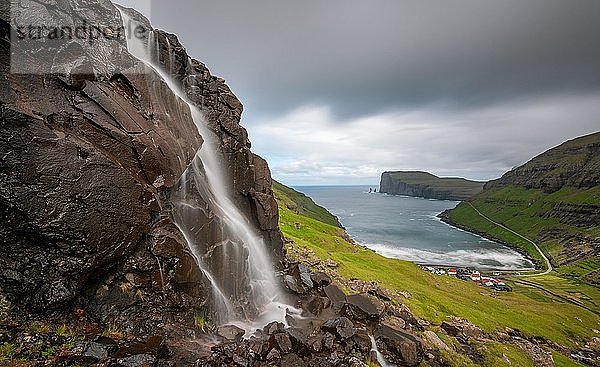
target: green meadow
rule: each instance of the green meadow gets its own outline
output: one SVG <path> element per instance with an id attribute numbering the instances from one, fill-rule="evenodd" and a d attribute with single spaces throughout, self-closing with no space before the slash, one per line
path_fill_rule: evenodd
<path id="1" fill-rule="evenodd" d="M 483 329 L 491 338 L 482 349 L 486 359 L 484 365 L 508 365 L 502 358 L 503 354 L 512 356 L 511 361 L 522 361 L 517 365 L 532 365 L 528 357 L 519 349 L 503 346 L 492 339 L 495 334 L 509 328 L 518 330 L 528 336 L 546 339 L 554 348 L 546 347 L 553 353 L 556 364 L 560 366 L 574 366 L 579 365 L 557 350 L 572 350 L 584 345 L 594 337 L 599 336 L 600 324 L 596 302 L 600 297 L 598 290 L 584 283 L 573 292 L 571 280 L 552 274 L 543 277 L 527 278 L 532 284 L 507 281 L 513 288 L 513 292 L 494 292 L 470 282 L 462 281 L 449 276 L 430 274 L 411 262 L 386 258 L 370 250 L 348 241 L 344 229 L 332 224 L 331 218 L 323 221 L 323 212 L 312 201 L 296 202 L 297 197 L 305 197 L 289 188 L 281 189 L 282 185 L 276 185 L 274 189 L 279 206 L 280 228 L 286 238 L 292 241 L 288 246 L 308 249 L 322 260 L 331 259 L 338 263 L 337 273 L 346 278 L 356 278 L 368 281 L 376 281 L 388 289 L 410 293 L 411 297 L 404 299 L 405 303 L 416 316 L 430 323 L 434 327 L 451 315 L 466 319 Z M 447 360 L 458 360 L 458 355 L 450 356 Z M 455 365 L 468 365 L 468 359 Z"/>

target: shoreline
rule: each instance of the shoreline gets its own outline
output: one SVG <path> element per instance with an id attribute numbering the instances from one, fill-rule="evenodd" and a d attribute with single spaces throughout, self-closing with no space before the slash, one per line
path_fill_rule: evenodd
<path id="1" fill-rule="evenodd" d="M 326 208 L 338 221 L 347 237 L 354 243 L 364 248 L 390 259 L 396 259 L 411 262 L 419 266 L 429 266 L 453 268 L 453 267 L 464 268 L 471 268 L 489 272 L 495 271 L 512 273 L 519 272 L 532 272 L 542 270 L 542 268 L 537 260 L 532 258 L 530 254 L 516 246 L 482 232 L 476 231 L 461 225 L 450 220 L 446 214 L 450 209 L 445 210 L 440 213 L 434 215 L 431 217 L 437 220 L 456 229 L 461 230 L 479 236 L 483 239 L 497 243 L 508 248 L 518 253 L 531 263 L 533 267 L 527 268 L 522 268 L 510 269 L 475 265 L 461 266 L 454 264 L 434 264 L 426 262 L 420 262 L 394 257 L 387 256 L 359 241 L 350 234 L 340 217 L 334 214 L 327 208 Z M 365 194 L 377 194 L 394 197 L 401 197 L 424 200 L 454 202 L 459 203 L 462 201 L 430 198 L 425 197 L 385 193 L 381 192 L 374 193 L 362 192 Z M 362 187 L 367 185 L 355 185 L 352 187 Z M 315 200 L 307 194 L 305 194 L 313 200 Z"/>
<path id="2" fill-rule="evenodd" d="M 445 210 L 436 216 L 443 222 L 453 227 L 475 234 L 484 238 L 488 240 L 496 242 L 505 246 L 517 252 L 522 255 L 533 264 L 534 268 L 525 270 L 514 270 L 517 271 L 536 271 L 543 270 L 543 267 L 537 259 L 535 259 L 526 251 L 513 244 L 507 243 L 506 241 L 496 238 L 485 232 L 476 230 L 455 222 L 449 218 L 448 214 L 449 210 Z"/>

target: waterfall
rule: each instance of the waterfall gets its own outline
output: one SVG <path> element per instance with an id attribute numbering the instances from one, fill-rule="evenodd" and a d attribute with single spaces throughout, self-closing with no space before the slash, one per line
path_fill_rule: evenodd
<path id="1" fill-rule="evenodd" d="M 374 336 L 370 335 L 369 336 L 369 337 L 371 341 L 371 353 L 375 353 L 376 359 L 380 366 L 383 367 L 396 367 L 396 365 L 388 363 L 383 356 L 379 350 L 378 350 Z"/>
<path id="2" fill-rule="evenodd" d="M 218 314 L 219 324 L 239 321 L 248 322 L 252 319 L 264 320 L 264 324 L 274 320 L 285 320 L 285 310 L 290 307 L 277 303 L 280 293 L 265 243 L 230 197 L 228 190 L 231 186 L 222 168 L 223 160 L 217 147 L 218 138 L 215 133 L 208 128 L 207 123 L 201 111 L 187 96 L 180 86 L 164 68 L 172 67 L 172 63 L 161 67 L 159 58 L 160 52 L 155 31 L 150 31 L 147 41 L 133 37 L 127 40 L 128 51 L 135 57 L 159 75 L 175 95 L 188 106 L 195 124 L 204 141 L 201 148 L 178 182 L 177 188 L 170 199 L 173 206 L 172 216 L 175 223 L 184 236 L 190 251 L 193 255 L 198 266 L 211 284 L 214 301 L 214 308 Z M 204 243 L 196 236 L 202 234 L 203 228 L 197 228 L 195 219 L 201 214 L 209 220 L 208 226 L 217 227 L 220 231 L 219 236 L 224 240 L 216 244 Z M 136 23 L 124 10 L 119 8 L 125 28 Z M 211 269 L 206 260 L 216 261 L 216 269 Z M 241 308 L 244 316 L 240 317 L 239 307 L 245 300 L 247 305 Z M 214 251 L 218 251 L 222 259 L 213 259 Z M 238 284 L 243 279 L 247 279 L 249 284 Z M 251 296 L 249 300 L 239 299 L 248 294 Z M 255 328 L 261 326 L 254 324 L 248 324 Z"/>

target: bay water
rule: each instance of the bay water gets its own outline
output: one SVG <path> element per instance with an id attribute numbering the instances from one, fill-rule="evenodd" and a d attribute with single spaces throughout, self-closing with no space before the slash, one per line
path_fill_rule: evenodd
<path id="1" fill-rule="evenodd" d="M 293 188 L 308 195 L 317 203 L 336 215 L 349 234 L 360 244 L 390 258 L 397 258 L 421 264 L 479 268 L 483 269 L 516 270 L 532 269 L 533 265 L 525 256 L 506 246 L 449 225 L 441 221 L 437 216 L 441 212 L 455 207 L 459 202 L 399 196 L 376 193 L 369 193 L 369 189 L 374 189 L 378 186 L 301 186 Z"/>

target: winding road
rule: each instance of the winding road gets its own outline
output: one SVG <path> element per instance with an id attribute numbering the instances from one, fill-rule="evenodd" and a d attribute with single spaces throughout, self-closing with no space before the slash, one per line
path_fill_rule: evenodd
<path id="1" fill-rule="evenodd" d="M 510 232 L 532 244 L 540 254 L 544 260 L 547 268 L 544 272 L 540 273 L 529 274 L 521 275 L 521 277 L 527 277 L 545 275 L 550 273 L 553 269 L 550 261 L 545 254 L 544 254 L 536 243 L 524 236 L 505 226 L 504 225 L 493 220 L 481 212 L 474 206 L 469 202 L 467 202 L 479 215 L 494 224 Z"/>

